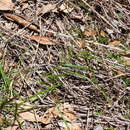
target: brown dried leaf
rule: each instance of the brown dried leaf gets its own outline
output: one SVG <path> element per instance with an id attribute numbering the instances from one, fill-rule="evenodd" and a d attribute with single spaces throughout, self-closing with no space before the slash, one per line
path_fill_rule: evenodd
<path id="1" fill-rule="evenodd" d="M 13 0 L 0 0 L 0 10 L 13 10 L 14 4 L 12 1 Z"/>
<path id="2" fill-rule="evenodd" d="M 78 44 L 80 48 L 84 48 L 85 47 L 92 52 L 94 52 L 94 50 L 92 50 L 92 49 L 89 45 L 89 43 L 87 43 L 84 41 L 77 41 Z"/>
<path id="3" fill-rule="evenodd" d="M 10 126 L 6 128 L 4 129 L 6 130 L 17 130 L 18 126 Z"/>
<path id="4" fill-rule="evenodd" d="M 130 66 L 130 58 L 128 57 L 123 57 L 124 63 L 125 65 Z"/>
<path id="5" fill-rule="evenodd" d="M 84 36 L 85 35 L 88 37 L 92 36 L 96 36 L 97 34 L 97 32 L 95 30 L 91 29 L 87 30 L 84 32 Z"/>
<path id="6" fill-rule="evenodd" d="M 62 117 L 63 115 L 65 119 L 71 122 L 72 121 L 76 119 L 77 119 L 76 113 L 74 111 L 71 105 L 67 103 L 65 103 L 58 106 L 54 107 L 53 107 L 47 110 L 42 117 L 39 117 L 39 115 L 35 114 L 32 112 L 24 112 L 19 114 L 19 115 L 22 119 L 22 121 L 25 120 L 32 121 L 36 121 L 41 122 L 45 124 L 46 124 L 50 123 L 53 118 Z"/>
<path id="7" fill-rule="evenodd" d="M 75 120 L 77 117 L 76 113 L 75 113 L 73 108 L 70 104 L 66 103 L 62 104 L 59 108 L 59 109 L 63 114 L 66 119 L 66 120 L 71 121 Z"/>
<path id="8" fill-rule="evenodd" d="M 24 113 L 20 113 L 19 115 L 23 120 L 34 121 L 39 121 L 40 119 L 40 117 L 36 114 L 29 112 L 22 112 Z"/>
<path id="9" fill-rule="evenodd" d="M 58 112 L 57 114 L 55 107 L 51 107 L 53 108 L 48 109 L 44 114 L 40 121 L 41 122 L 45 124 L 46 124 L 50 123 L 52 119 L 57 117 L 58 116 Z"/>
<path id="10" fill-rule="evenodd" d="M 120 45 L 121 43 L 121 41 L 116 40 L 111 42 L 110 41 L 109 45 L 116 46 Z"/>
<path id="11" fill-rule="evenodd" d="M 33 121 L 39 121 L 40 119 L 39 114 L 38 116 L 35 112 L 34 114 L 34 111 L 30 110 L 32 111 L 28 111 L 20 113 L 19 115 L 21 118 L 20 122 L 23 122 L 24 120 Z M 25 110 L 33 108 L 33 105 L 32 105 L 28 102 L 25 103 L 20 106 L 20 108 Z M 18 104 L 22 102 L 18 100 L 17 102 Z"/>
<path id="12" fill-rule="evenodd" d="M 55 11 L 56 7 L 56 4 L 46 4 L 48 5 L 44 5 L 36 11 L 37 15 L 43 14 L 41 15 L 43 15 L 53 10 Z"/>
<path id="13" fill-rule="evenodd" d="M 30 36 L 32 35 L 24 35 L 25 37 L 35 41 L 41 44 L 46 45 L 56 45 L 59 44 L 55 42 L 46 37 L 42 36 L 34 35 Z"/>
<path id="14" fill-rule="evenodd" d="M 67 103 L 66 103 L 59 105 L 55 107 L 53 107 L 47 110 L 44 114 L 40 121 L 41 122 L 46 124 L 50 123 L 53 118 L 60 117 L 64 116 L 65 119 L 71 122 L 72 121 L 76 119 L 77 119 L 76 113 L 74 111 L 71 105 Z"/>
<path id="15" fill-rule="evenodd" d="M 22 9 L 23 10 L 27 9 L 29 5 L 28 3 L 21 3 Z"/>
<path id="16" fill-rule="evenodd" d="M 37 31 L 39 31 L 37 26 L 34 25 L 28 21 L 27 21 L 24 19 L 16 15 L 9 13 L 4 13 L 4 17 L 5 17 L 10 20 L 14 21 L 21 25 L 25 27 L 27 27 L 32 30 Z"/>
<path id="17" fill-rule="evenodd" d="M 71 111 L 68 111 L 64 110 L 64 114 L 65 118 L 69 121 L 72 121 L 76 119 L 77 117 L 75 113 Z"/>
<path id="18" fill-rule="evenodd" d="M 78 44 L 80 48 L 84 48 L 85 46 L 85 42 L 83 41 L 77 41 Z"/>

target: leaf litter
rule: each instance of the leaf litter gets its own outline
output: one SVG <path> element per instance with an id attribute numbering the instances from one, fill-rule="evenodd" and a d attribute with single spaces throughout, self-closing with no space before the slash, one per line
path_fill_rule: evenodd
<path id="1" fill-rule="evenodd" d="M 2 10 L 13 10 L 13 13 L 1 13 L 8 19 L 1 18 L 0 26 L 7 29 L 6 33 L 1 29 L 3 36 L 7 39 L 6 35 L 10 36 L 14 34 L 9 41 L 5 48 L 1 48 L 4 50 L 4 55 L 2 60 L 12 60 L 15 66 L 10 66 L 7 62 L 8 69 L 7 73 L 20 71 L 18 74 L 11 74 L 13 80 L 14 90 L 23 95 L 27 97 L 45 89 L 46 87 L 56 83 L 62 83 L 61 88 L 47 93 L 46 95 L 41 95 L 33 102 L 39 109 L 28 109 L 24 105 L 22 109 L 27 111 L 19 113 L 19 120 L 21 120 L 20 124 L 27 129 L 32 129 L 27 127 L 26 123 L 31 124 L 32 121 L 35 128 L 35 123 L 37 122 L 39 128 L 43 128 L 40 123 L 44 124 L 45 128 L 47 127 L 54 129 L 56 128 L 78 130 L 87 128 L 88 129 L 108 129 L 110 128 L 115 129 L 129 127 L 129 122 L 126 115 L 129 113 L 128 108 L 129 93 L 125 90 L 129 82 L 129 55 L 127 47 L 129 46 L 128 22 L 127 17 L 128 11 L 124 1 L 121 3 L 114 0 L 110 3 L 105 1 L 97 1 L 97 0 L 85 2 L 84 0 L 80 1 L 72 1 L 68 2 L 60 1 L 33 1 L 29 0 L 23 1 L 23 5 L 16 4 L 16 8 L 21 9 L 16 11 L 9 7 L 6 2 Z M 19 32 L 21 25 L 26 34 L 19 33 L 18 35 L 14 35 Z M 45 46 L 37 46 L 30 41 L 34 41 Z M 116 16 L 116 14 L 123 13 L 118 21 Z M 71 67 L 65 67 L 64 63 L 73 65 Z M 14 105 L 8 105 L 4 108 L 10 108 Z M 120 61 L 120 55 L 121 58 L 125 57 L 124 61 Z M 52 97 L 59 98 L 56 102 Z M 73 109 L 71 103 L 75 105 L 75 109 Z M 0 40 L 4 45 L 6 43 L 0 39 Z M 87 69 L 82 67 L 87 65 Z M 24 3 L 28 4 L 24 7 Z M 54 35 L 50 32 L 55 32 Z M 22 49 L 20 46 L 27 49 Z M 54 46 L 56 45 L 63 45 L 61 46 Z M 63 103 L 57 103 L 58 102 L 65 102 Z M 7 117 L 10 112 L 8 111 Z M 18 123 L 15 124 L 19 127 Z M 1 85 L 4 82 L 0 82 Z M 51 46 L 46 46 L 47 45 L 53 45 Z M 6 93 L 2 91 L 1 93 Z"/>
<path id="2" fill-rule="evenodd" d="M 9 20 L 16 22 L 21 25 L 35 31 L 39 31 L 38 27 L 34 25 L 30 22 L 21 17 L 18 16 L 10 13 L 6 13 L 2 14 L 5 15 L 3 16 Z"/>
<path id="3" fill-rule="evenodd" d="M 20 119 L 19 122 L 21 122 L 21 123 L 26 120 L 28 121 L 35 122 L 40 122 L 44 124 L 48 124 L 52 122 L 52 120 L 53 120 L 59 117 L 62 118 L 68 122 L 70 128 L 73 128 L 73 130 L 80 130 L 80 125 L 75 122 L 77 119 L 78 118 L 76 113 L 73 108 L 69 103 L 59 104 L 54 107 L 48 109 L 44 114 L 45 115 L 40 115 L 36 114 L 35 110 L 26 111 L 26 109 L 30 109 L 34 107 L 29 103 L 25 102 L 27 103 L 25 103 L 21 106 L 19 107 L 25 110 L 25 112 L 20 112 L 19 115 Z M 62 126 L 64 128 L 66 128 L 65 122 L 62 122 Z M 11 129 L 13 129 L 18 127 L 18 123 L 15 123 L 16 126 Z M 12 127 L 8 127 L 7 130 L 10 129 Z M 61 124 L 59 121 L 60 125 L 61 125 Z"/>

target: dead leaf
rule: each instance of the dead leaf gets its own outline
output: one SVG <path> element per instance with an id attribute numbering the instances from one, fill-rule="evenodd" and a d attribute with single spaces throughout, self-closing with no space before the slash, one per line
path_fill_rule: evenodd
<path id="1" fill-rule="evenodd" d="M 65 103 L 63 104 L 59 104 L 61 105 L 57 106 L 56 112 L 58 113 L 58 116 L 62 118 L 62 115 L 67 121 L 71 121 L 70 122 L 76 119 L 77 117 L 76 113 L 75 113 L 73 108 L 72 105 L 69 104 L 69 103 Z"/>
<path id="2" fill-rule="evenodd" d="M 34 106 L 28 102 L 26 102 L 24 103 L 20 106 L 21 111 L 22 110 L 29 110 L 30 108 L 30 111 L 26 111 L 26 112 L 19 113 L 19 115 L 21 118 L 20 122 L 23 122 L 23 120 L 34 121 L 39 121 L 40 119 L 39 115 L 38 115 L 35 113 L 34 112 L 32 109 Z M 19 105 L 22 101 L 19 100 L 16 101 Z"/>
<path id="3" fill-rule="evenodd" d="M 92 36 L 96 36 L 97 34 L 97 32 L 95 30 L 91 29 L 87 30 L 84 32 L 84 36 L 85 35 L 88 37 Z"/>
<path id="4" fill-rule="evenodd" d="M 87 43 L 84 41 L 77 41 L 78 44 L 80 48 L 84 48 L 85 47 L 92 52 L 94 52 L 94 51 L 89 45 L 89 43 Z"/>
<path id="5" fill-rule="evenodd" d="M 24 120 L 33 121 L 31 122 L 35 121 L 38 121 L 42 118 L 38 117 L 40 116 L 36 114 L 32 109 L 34 106 L 28 102 L 23 103 L 19 108 L 22 110 L 25 110 L 25 112 L 19 113 L 19 115 L 21 119 L 19 121 L 21 124 Z M 19 100 L 16 101 L 19 105 L 22 101 Z M 16 123 L 15 121 L 15 125 L 18 125 L 17 121 Z M 29 110 L 30 108 L 30 112 Z M 26 112 L 26 110 L 27 110 L 27 111 Z"/>
<path id="6" fill-rule="evenodd" d="M 58 114 L 55 109 L 55 107 L 51 107 L 53 108 L 48 109 L 44 114 L 40 121 L 41 122 L 45 124 L 46 124 L 50 123 L 52 119 L 57 117 L 58 115 Z"/>
<path id="7" fill-rule="evenodd" d="M 68 121 L 72 121 L 76 119 L 77 118 L 76 114 L 72 111 L 64 110 L 63 112 L 65 117 Z"/>
<path id="8" fill-rule="evenodd" d="M 65 104 L 61 104 L 57 106 L 51 108 L 46 111 L 40 121 L 41 122 L 46 124 L 50 123 L 53 118 L 62 117 L 60 118 L 64 117 L 67 121 L 71 121 L 70 122 L 75 120 L 76 118 L 77 120 L 77 116 L 73 109 L 71 105 L 67 103 L 63 103 Z"/>
<path id="9" fill-rule="evenodd" d="M 15 21 L 16 22 L 21 25 L 25 27 L 27 27 L 32 30 L 37 31 L 39 31 L 38 27 L 34 25 L 28 21 L 27 21 L 21 17 L 18 16 L 10 13 L 4 13 L 4 17 L 5 17 L 9 20 Z"/>
<path id="10" fill-rule="evenodd" d="M 22 6 L 22 10 L 24 10 L 28 8 L 29 4 L 28 3 L 24 3 L 24 2 L 20 4 Z"/>
<path id="11" fill-rule="evenodd" d="M 61 104 L 57 106 L 50 108 L 46 111 L 42 117 L 38 117 L 40 116 L 38 115 L 32 111 L 29 112 L 29 111 L 21 113 L 19 115 L 21 118 L 21 122 L 24 120 L 32 121 L 36 121 L 41 122 L 45 124 L 46 124 L 50 123 L 53 118 L 62 117 L 63 117 L 68 121 L 70 122 L 76 120 L 77 118 L 77 116 L 73 109 L 71 105 L 67 103 L 63 103 L 65 104 Z M 27 108 L 31 106 L 27 106 L 25 105 L 29 105 L 30 104 L 25 104 L 21 107 L 24 108 L 24 105 L 26 109 L 26 106 Z"/>
<path id="12" fill-rule="evenodd" d="M 121 43 L 121 41 L 116 40 L 111 42 L 110 41 L 109 45 L 116 46 L 120 45 Z"/>
<path id="13" fill-rule="evenodd" d="M 55 42 L 46 37 L 42 36 L 34 35 L 24 35 L 25 37 L 35 41 L 39 43 L 39 44 L 46 45 L 56 45 L 59 44 Z"/>
<path id="14" fill-rule="evenodd" d="M 13 0 L 0 0 L 0 10 L 13 10 L 14 4 L 12 1 Z"/>
<path id="15" fill-rule="evenodd" d="M 17 130 L 18 126 L 10 126 L 4 129 L 5 130 Z"/>
<path id="16" fill-rule="evenodd" d="M 128 66 L 130 66 L 130 58 L 128 57 L 123 57 L 124 64 Z"/>
<path id="17" fill-rule="evenodd" d="M 22 120 L 35 121 L 39 121 L 40 119 L 40 117 L 38 115 L 31 112 L 22 112 L 24 113 L 20 113 L 19 115 L 22 119 Z"/>
<path id="18" fill-rule="evenodd" d="M 42 14 L 43 15 L 51 11 L 56 9 L 56 4 L 46 4 L 48 5 L 44 5 L 36 11 L 37 16 L 38 15 Z"/>
<path id="19" fill-rule="evenodd" d="M 77 41 L 78 44 L 80 48 L 84 48 L 85 46 L 85 42 L 83 41 Z"/>

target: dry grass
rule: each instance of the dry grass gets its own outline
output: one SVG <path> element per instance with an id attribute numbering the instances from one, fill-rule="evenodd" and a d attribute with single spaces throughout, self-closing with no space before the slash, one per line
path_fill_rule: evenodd
<path id="1" fill-rule="evenodd" d="M 0 16 L 0 26 L 1 30 L 0 35 L 0 87 L 0 112 L 3 119 L 1 125 L 1 129 L 3 129 L 14 124 L 15 120 L 19 121 L 19 105 L 16 101 L 30 102 L 30 104 L 34 104 L 37 114 L 43 115 L 46 110 L 59 103 L 68 102 L 73 105 L 76 112 L 79 117 L 77 121 L 80 125 L 82 130 L 91 130 L 96 128 L 100 125 L 105 130 L 121 130 L 130 129 L 130 114 L 129 110 L 130 106 L 130 90 L 129 86 L 130 80 L 130 70 L 129 66 L 124 65 L 123 57 L 130 49 L 128 38 L 128 33 L 130 28 L 128 0 L 120 1 L 113 0 L 108 2 L 104 0 L 96 1 L 98 0 L 88 1 L 82 0 L 60 1 L 54 0 L 50 2 L 46 1 L 35 2 L 30 0 L 28 2 L 28 8 L 23 10 L 18 3 L 18 8 L 15 13 L 34 23 L 40 27 L 40 33 L 31 31 L 26 28 L 23 28 L 16 23 L 3 18 L 2 13 Z M 46 14 L 38 16 L 36 14 L 36 9 L 43 4 L 47 4 L 49 3 L 55 3 L 59 5 L 65 3 L 73 9 L 70 13 L 61 12 L 50 12 Z M 45 36 L 55 39 L 58 42 L 63 44 L 54 46 L 46 46 L 38 44 L 24 37 L 25 34 L 33 34 Z M 51 129 L 63 129 L 57 124 L 61 119 L 55 119 L 48 125 L 26 121 L 19 123 L 19 129 L 28 129 L 32 128 L 41 129 L 48 127 Z M 122 44 L 117 47 L 109 45 L 109 42 L 118 39 Z M 85 30 L 95 30 L 97 33 L 87 37 L 84 33 Z M 81 41 L 84 43 L 82 48 L 77 41 Z"/>

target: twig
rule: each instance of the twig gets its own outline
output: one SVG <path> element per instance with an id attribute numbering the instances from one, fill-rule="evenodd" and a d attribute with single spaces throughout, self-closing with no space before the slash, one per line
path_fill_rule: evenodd
<path id="1" fill-rule="evenodd" d="M 97 14 L 98 18 L 99 17 L 110 26 L 117 32 L 120 33 L 120 31 L 113 26 L 107 19 L 104 18 L 106 17 L 104 17 L 100 14 L 91 6 L 84 0 L 82 0 L 83 3 L 90 8 L 93 12 Z"/>
<path id="2" fill-rule="evenodd" d="M 106 82 L 110 80 L 115 79 L 117 78 L 126 76 L 130 77 L 130 73 L 122 73 L 124 74 L 120 74 L 113 77 L 106 80 L 105 79 Z"/>

